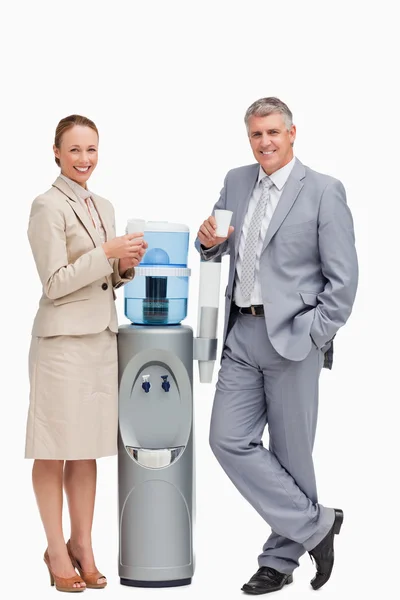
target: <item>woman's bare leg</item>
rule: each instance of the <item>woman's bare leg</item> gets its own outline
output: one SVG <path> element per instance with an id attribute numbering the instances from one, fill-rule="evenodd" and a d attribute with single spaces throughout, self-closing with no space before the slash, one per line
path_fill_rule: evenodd
<path id="1" fill-rule="evenodd" d="M 92 547 L 91 535 L 93 520 L 96 490 L 97 472 L 96 460 L 84 460 L 66 461 L 64 472 L 64 488 L 66 492 L 68 502 L 71 524 L 71 532 L 70 539 L 71 549 L 73 553 L 79 561 L 84 571 L 93 572 L 97 570 L 95 563 Z M 96 582 L 100 584 L 106 581 L 106 578 L 101 578 Z"/>
<path id="2" fill-rule="evenodd" d="M 64 461 L 60 460 L 42 460 L 36 459 L 33 464 L 32 475 L 33 486 L 42 522 L 44 527 L 48 545 L 48 553 L 51 568 L 55 575 L 65 578 L 74 577 L 76 573 L 71 563 L 66 547 L 63 533 L 62 524 L 63 490 L 63 475 Z M 80 587 L 85 585 L 77 583 L 73 587 Z"/>

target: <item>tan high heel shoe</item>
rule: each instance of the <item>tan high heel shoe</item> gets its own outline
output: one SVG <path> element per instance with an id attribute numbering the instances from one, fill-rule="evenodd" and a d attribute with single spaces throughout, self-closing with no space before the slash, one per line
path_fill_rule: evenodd
<path id="1" fill-rule="evenodd" d="M 90 572 L 84 571 L 81 566 L 77 558 L 73 555 L 70 544 L 70 540 L 68 540 L 67 545 L 67 549 L 72 563 L 75 568 L 79 571 L 80 575 L 85 583 L 87 588 L 96 589 L 102 589 L 106 587 L 107 581 L 101 583 L 97 583 L 98 579 L 106 577 L 99 572 L 100 571 Z"/>
<path id="2" fill-rule="evenodd" d="M 57 577 L 51 570 L 48 553 L 47 549 L 44 554 L 44 561 L 49 571 L 50 579 L 51 586 L 55 586 L 58 591 L 63 592 L 83 592 L 86 586 L 84 587 L 74 587 L 74 584 L 81 584 L 85 583 L 83 579 L 78 575 L 68 578 Z"/>

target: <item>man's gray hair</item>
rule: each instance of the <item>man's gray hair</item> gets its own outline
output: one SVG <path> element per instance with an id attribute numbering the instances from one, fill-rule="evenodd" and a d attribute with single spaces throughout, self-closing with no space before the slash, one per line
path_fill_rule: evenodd
<path id="1" fill-rule="evenodd" d="M 254 102 L 247 110 L 244 119 L 248 134 L 249 132 L 249 120 L 251 116 L 265 117 L 266 116 L 277 113 L 282 114 L 285 124 L 289 131 L 293 124 L 293 117 L 292 113 L 286 104 L 277 98 L 275 97 L 268 97 L 266 98 L 262 98 Z"/>

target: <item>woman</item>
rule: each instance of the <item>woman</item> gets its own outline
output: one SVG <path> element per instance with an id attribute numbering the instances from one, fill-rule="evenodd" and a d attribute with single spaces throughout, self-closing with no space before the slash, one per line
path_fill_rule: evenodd
<path id="1" fill-rule="evenodd" d="M 140 232 L 116 238 L 114 212 L 111 203 L 88 190 L 87 182 L 96 166 L 98 158 L 98 132 L 94 123 L 85 117 L 73 115 L 61 120 L 56 129 L 54 148 L 55 159 L 62 171 L 50 190 L 35 199 L 32 205 L 28 231 L 29 240 L 43 288 L 43 292 L 33 327 L 29 360 L 31 389 L 26 441 L 26 458 L 34 459 L 32 477 L 34 490 L 48 543 L 44 558 L 50 574 L 51 584 L 61 591 L 83 592 L 85 587 L 104 588 L 107 581 L 96 568 L 91 542 L 91 535 L 96 489 L 96 459 L 117 453 L 117 395 L 118 387 L 116 334 L 118 329 L 114 290 L 133 278 L 135 266 L 139 264 L 147 247 Z M 67 497 L 71 525 L 70 540 L 65 544 L 62 527 L 63 487 Z"/>

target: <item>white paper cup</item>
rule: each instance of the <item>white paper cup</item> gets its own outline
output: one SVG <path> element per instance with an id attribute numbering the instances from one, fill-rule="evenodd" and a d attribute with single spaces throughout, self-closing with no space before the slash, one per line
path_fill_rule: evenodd
<path id="1" fill-rule="evenodd" d="M 143 219 L 128 219 L 126 229 L 126 233 L 144 233 L 145 229 L 146 221 Z M 141 242 L 143 241 L 144 237 L 142 236 L 140 237 L 134 238 Z"/>
<path id="2" fill-rule="evenodd" d="M 133 233 L 142 232 L 144 233 L 146 222 L 144 219 L 128 219 L 126 229 L 126 233 L 130 234 Z"/>
<path id="3" fill-rule="evenodd" d="M 214 216 L 216 220 L 217 226 L 216 233 L 217 237 L 227 237 L 233 213 L 233 212 L 229 210 L 215 209 Z"/>

